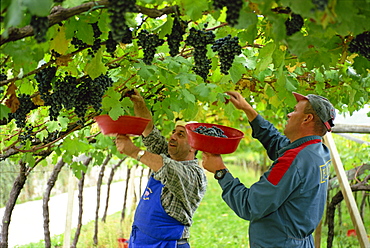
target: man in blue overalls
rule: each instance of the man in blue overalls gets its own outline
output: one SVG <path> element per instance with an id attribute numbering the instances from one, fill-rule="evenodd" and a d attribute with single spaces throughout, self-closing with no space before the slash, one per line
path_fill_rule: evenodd
<path id="1" fill-rule="evenodd" d="M 129 242 L 129 248 L 173 248 L 177 247 L 184 248 L 190 247 L 188 242 L 189 234 L 189 229 L 192 223 L 192 218 L 202 199 L 205 193 L 207 183 L 204 171 L 198 164 L 198 160 L 195 158 L 196 150 L 189 145 L 185 128 L 185 122 L 177 122 L 169 141 L 164 138 L 153 124 L 152 117 L 141 95 L 135 89 L 135 93 L 129 97 L 134 103 L 135 116 L 146 118 L 151 120 L 142 134 L 143 142 L 147 149 L 146 152 L 133 144 L 130 138 L 124 135 L 117 135 L 116 144 L 118 151 L 134 158 L 148 166 L 154 171 L 149 180 L 146 189 L 141 198 L 136 210 Z"/>

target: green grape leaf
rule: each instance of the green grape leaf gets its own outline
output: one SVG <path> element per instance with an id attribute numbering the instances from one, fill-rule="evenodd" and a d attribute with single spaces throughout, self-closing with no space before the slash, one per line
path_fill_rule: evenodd
<path id="1" fill-rule="evenodd" d="M 310 50 L 302 55 L 300 59 L 301 59 L 306 62 L 307 68 L 311 70 L 316 67 L 324 66 L 327 68 L 329 68 L 330 61 L 330 57 L 325 54 L 320 53 L 313 49 L 310 49 Z"/>
<path id="2" fill-rule="evenodd" d="M 238 22 L 235 26 L 235 28 L 240 29 L 244 29 L 248 28 L 252 25 L 256 25 L 258 21 L 258 18 L 256 14 L 254 13 L 248 12 L 245 10 L 241 10 L 239 16 Z"/>
<path id="3" fill-rule="evenodd" d="M 239 32 L 237 36 L 239 37 L 241 42 L 246 42 L 248 44 L 254 44 L 254 40 L 257 35 L 258 31 L 257 29 L 257 25 L 255 23 L 254 25 L 250 25 L 244 32 Z"/>
<path id="4" fill-rule="evenodd" d="M 53 4 L 53 1 L 51 0 L 23 0 L 22 2 L 28 9 L 32 15 L 35 15 L 43 17 L 48 16 L 50 13 L 51 8 Z"/>
<path id="5" fill-rule="evenodd" d="M 102 61 L 102 51 L 100 48 L 99 50 L 95 55 L 95 56 L 85 67 L 85 72 L 93 79 L 105 74 L 107 70 L 107 68 Z"/>
<path id="6" fill-rule="evenodd" d="M 256 72 L 254 73 L 258 74 L 263 71 L 267 69 L 268 67 L 272 62 L 272 56 L 274 51 L 276 47 L 275 43 L 271 42 L 270 41 L 265 47 L 260 50 L 260 53 L 258 57 L 260 61 L 257 63 Z"/>
<path id="7" fill-rule="evenodd" d="M 190 103 L 182 112 L 185 120 L 194 120 L 195 117 L 198 113 L 199 108 L 197 104 L 193 103 Z"/>
<path id="8" fill-rule="evenodd" d="M 159 26 L 158 26 L 157 30 L 158 29 L 160 28 L 159 37 L 161 39 L 163 39 L 166 35 L 171 33 L 173 24 L 173 19 L 170 15 L 169 17 L 168 15 L 167 20 L 163 25 Z"/>
<path id="9" fill-rule="evenodd" d="M 65 54 L 68 49 L 69 42 L 68 41 L 66 38 L 65 27 L 60 27 L 55 38 L 50 42 L 50 47 L 51 51 L 53 49 L 60 54 Z"/>
<path id="10" fill-rule="evenodd" d="M 60 127 L 63 129 L 61 130 L 66 130 L 68 127 L 69 122 L 69 118 L 64 117 L 60 116 L 57 117 Z"/>
<path id="11" fill-rule="evenodd" d="M 0 120 L 4 119 L 8 119 L 8 115 L 11 111 L 9 110 L 11 109 L 6 106 L 2 104 L 0 104 Z"/>
<path id="12" fill-rule="evenodd" d="M 184 89 L 182 89 L 181 92 L 183 96 L 185 101 L 188 102 L 194 103 L 196 99 L 194 95 L 189 92 L 188 90 Z"/>
<path id="13" fill-rule="evenodd" d="M 144 80 L 148 80 L 154 75 L 154 71 L 152 70 L 152 66 L 149 66 L 145 64 L 141 61 L 134 66 L 140 70 L 137 72 L 139 76 L 141 76 Z"/>
<path id="14" fill-rule="evenodd" d="M 196 75 L 190 73 L 182 72 L 178 74 L 174 77 L 179 80 L 181 85 L 189 84 L 192 81 L 196 81 Z"/>
<path id="15" fill-rule="evenodd" d="M 203 83 L 201 83 L 197 85 L 194 89 L 195 92 L 201 97 L 206 97 L 208 96 L 210 92 L 210 88 L 205 85 L 207 84 Z"/>
<path id="16" fill-rule="evenodd" d="M 21 5 L 22 1 L 20 0 L 12 0 L 6 14 L 5 21 L 6 19 L 6 28 L 3 34 L 1 35 L 4 36 L 6 39 L 8 36 L 8 28 L 11 27 L 16 27 L 22 22 L 23 18 L 23 11 Z M 1 4 L 1 9 L 3 6 L 3 4 Z"/>
<path id="17" fill-rule="evenodd" d="M 69 136 L 65 138 L 63 143 L 61 146 L 64 150 L 68 151 L 69 154 L 76 155 L 86 152 L 88 152 L 91 148 L 92 147 L 88 144 L 84 142 L 82 142 L 82 140 L 75 137 L 71 137 Z"/>
<path id="18" fill-rule="evenodd" d="M 291 92 L 297 89 L 298 83 L 296 79 L 292 77 L 286 77 L 286 81 L 285 88 L 290 92 Z"/>
<path id="19" fill-rule="evenodd" d="M 242 76 L 245 72 L 245 68 L 242 64 L 234 62 L 232 65 L 232 66 L 229 71 L 231 78 L 234 83 L 236 83 L 240 80 Z"/>
<path id="20" fill-rule="evenodd" d="M 186 14 L 193 20 L 197 20 L 201 18 L 203 14 L 203 11 L 208 9 L 208 3 L 205 1 L 198 1 L 194 2 L 193 0 L 183 0 L 182 2 L 183 6 L 182 6 L 184 9 Z"/>
<path id="21" fill-rule="evenodd" d="M 353 67 L 356 71 L 357 73 L 362 74 L 366 74 L 368 69 L 370 68 L 370 61 L 367 59 L 361 56 L 357 56 L 359 57 L 354 58 L 354 62 Z"/>
<path id="22" fill-rule="evenodd" d="M 117 120 L 120 116 L 124 115 L 124 111 L 120 106 L 116 106 L 110 109 L 112 110 L 109 111 L 109 115 L 113 120 Z"/>
<path id="23" fill-rule="evenodd" d="M 50 121 L 45 124 L 47 126 L 47 130 L 50 132 L 53 132 L 57 130 L 60 130 L 59 122 L 57 121 Z"/>
<path id="24" fill-rule="evenodd" d="M 25 152 L 22 158 L 22 161 L 26 162 L 26 164 L 27 162 L 29 167 L 34 167 L 36 161 L 35 158 L 32 153 L 28 152 L 26 154 Z"/>

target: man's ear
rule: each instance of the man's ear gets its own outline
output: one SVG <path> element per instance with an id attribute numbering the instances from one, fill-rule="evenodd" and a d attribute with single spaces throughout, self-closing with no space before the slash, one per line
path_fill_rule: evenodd
<path id="1" fill-rule="evenodd" d="M 309 122 L 314 120 L 314 118 L 313 114 L 307 114 L 305 119 L 304 120 L 305 122 Z"/>

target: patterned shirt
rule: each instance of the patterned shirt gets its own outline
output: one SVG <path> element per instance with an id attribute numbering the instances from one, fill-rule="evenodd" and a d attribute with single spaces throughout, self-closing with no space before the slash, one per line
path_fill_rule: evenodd
<path id="1" fill-rule="evenodd" d="M 143 142 L 149 152 L 161 155 L 163 159 L 163 166 L 156 172 L 155 172 L 153 177 L 164 185 L 161 196 L 162 205 L 167 214 L 184 224 L 185 228 L 183 238 L 189 238 L 189 227 L 191 226 L 194 213 L 199 206 L 202 199 L 206 191 L 207 183 L 206 177 L 202 168 L 198 164 L 198 160 L 180 161 L 176 161 L 170 158 L 168 154 L 168 144 L 165 138 L 155 126 L 153 130 L 147 137 L 143 137 Z"/>

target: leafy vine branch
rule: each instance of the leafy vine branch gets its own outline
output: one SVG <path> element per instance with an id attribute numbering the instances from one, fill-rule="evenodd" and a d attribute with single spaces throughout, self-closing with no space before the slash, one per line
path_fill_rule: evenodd
<path id="1" fill-rule="evenodd" d="M 54 64 L 61 64 L 65 63 L 62 61 L 67 61 L 71 58 L 78 53 L 91 47 L 91 45 L 89 45 L 83 48 L 80 48 L 74 51 L 69 54 L 63 55 L 60 56 L 50 60 L 49 62 L 45 63 L 41 66 L 23 75 L 22 77 L 18 76 L 13 77 L 6 80 L 0 81 L 0 86 L 3 86 L 9 84 L 9 83 L 17 81 L 35 74 L 39 72 L 45 68 L 50 66 Z M 106 67 L 107 65 L 111 70 L 120 66 L 119 64 L 117 65 L 116 63 L 128 57 L 130 53 L 127 53 L 117 58 L 112 61 L 106 63 Z M 105 45 L 105 42 L 102 42 L 101 45 Z M 36 95 L 31 96 L 35 98 Z M 87 76 L 82 76 L 85 77 Z"/>
<path id="2" fill-rule="evenodd" d="M 101 1 L 93 1 L 85 3 L 75 7 L 68 8 L 64 8 L 61 6 L 56 6 L 52 8 L 51 13 L 48 17 L 49 21 L 49 27 L 59 23 L 81 13 L 101 8 L 101 7 L 105 8 L 109 4 L 109 0 L 105 0 Z M 34 34 L 33 28 L 29 25 L 21 28 L 15 28 L 13 27 L 9 28 L 7 36 L 5 37 L 2 35 L 0 38 L 0 46 L 4 44 L 12 41 L 16 41 L 22 39 L 26 37 L 33 36 Z M 154 9 L 136 5 L 138 12 L 146 15 L 151 18 L 157 18 L 163 15 L 174 13 L 178 13 L 178 5 L 171 6 L 160 9 Z"/>
<path id="3" fill-rule="evenodd" d="M 46 154 L 50 152 L 51 154 L 51 150 L 49 148 L 58 141 L 63 139 L 70 134 L 82 128 L 84 126 L 80 125 L 72 125 L 68 130 L 63 133 L 60 134 L 59 137 L 47 143 L 43 143 L 37 144 L 40 146 L 35 146 L 31 149 L 27 150 L 23 150 L 15 146 L 20 141 L 18 140 L 9 146 L 5 148 L 2 150 L 2 154 L 0 154 L 0 160 L 4 160 L 9 157 L 19 153 L 19 152 L 24 153 L 31 152 L 33 153 L 39 150 L 47 148 L 47 150 Z M 46 155 L 42 153 L 42 158 Z M 92 123 L 91 121 L 91 123 L 86 125 L 91 125 Z M 39 133 L 42 129 L 38 131 Z"/>

